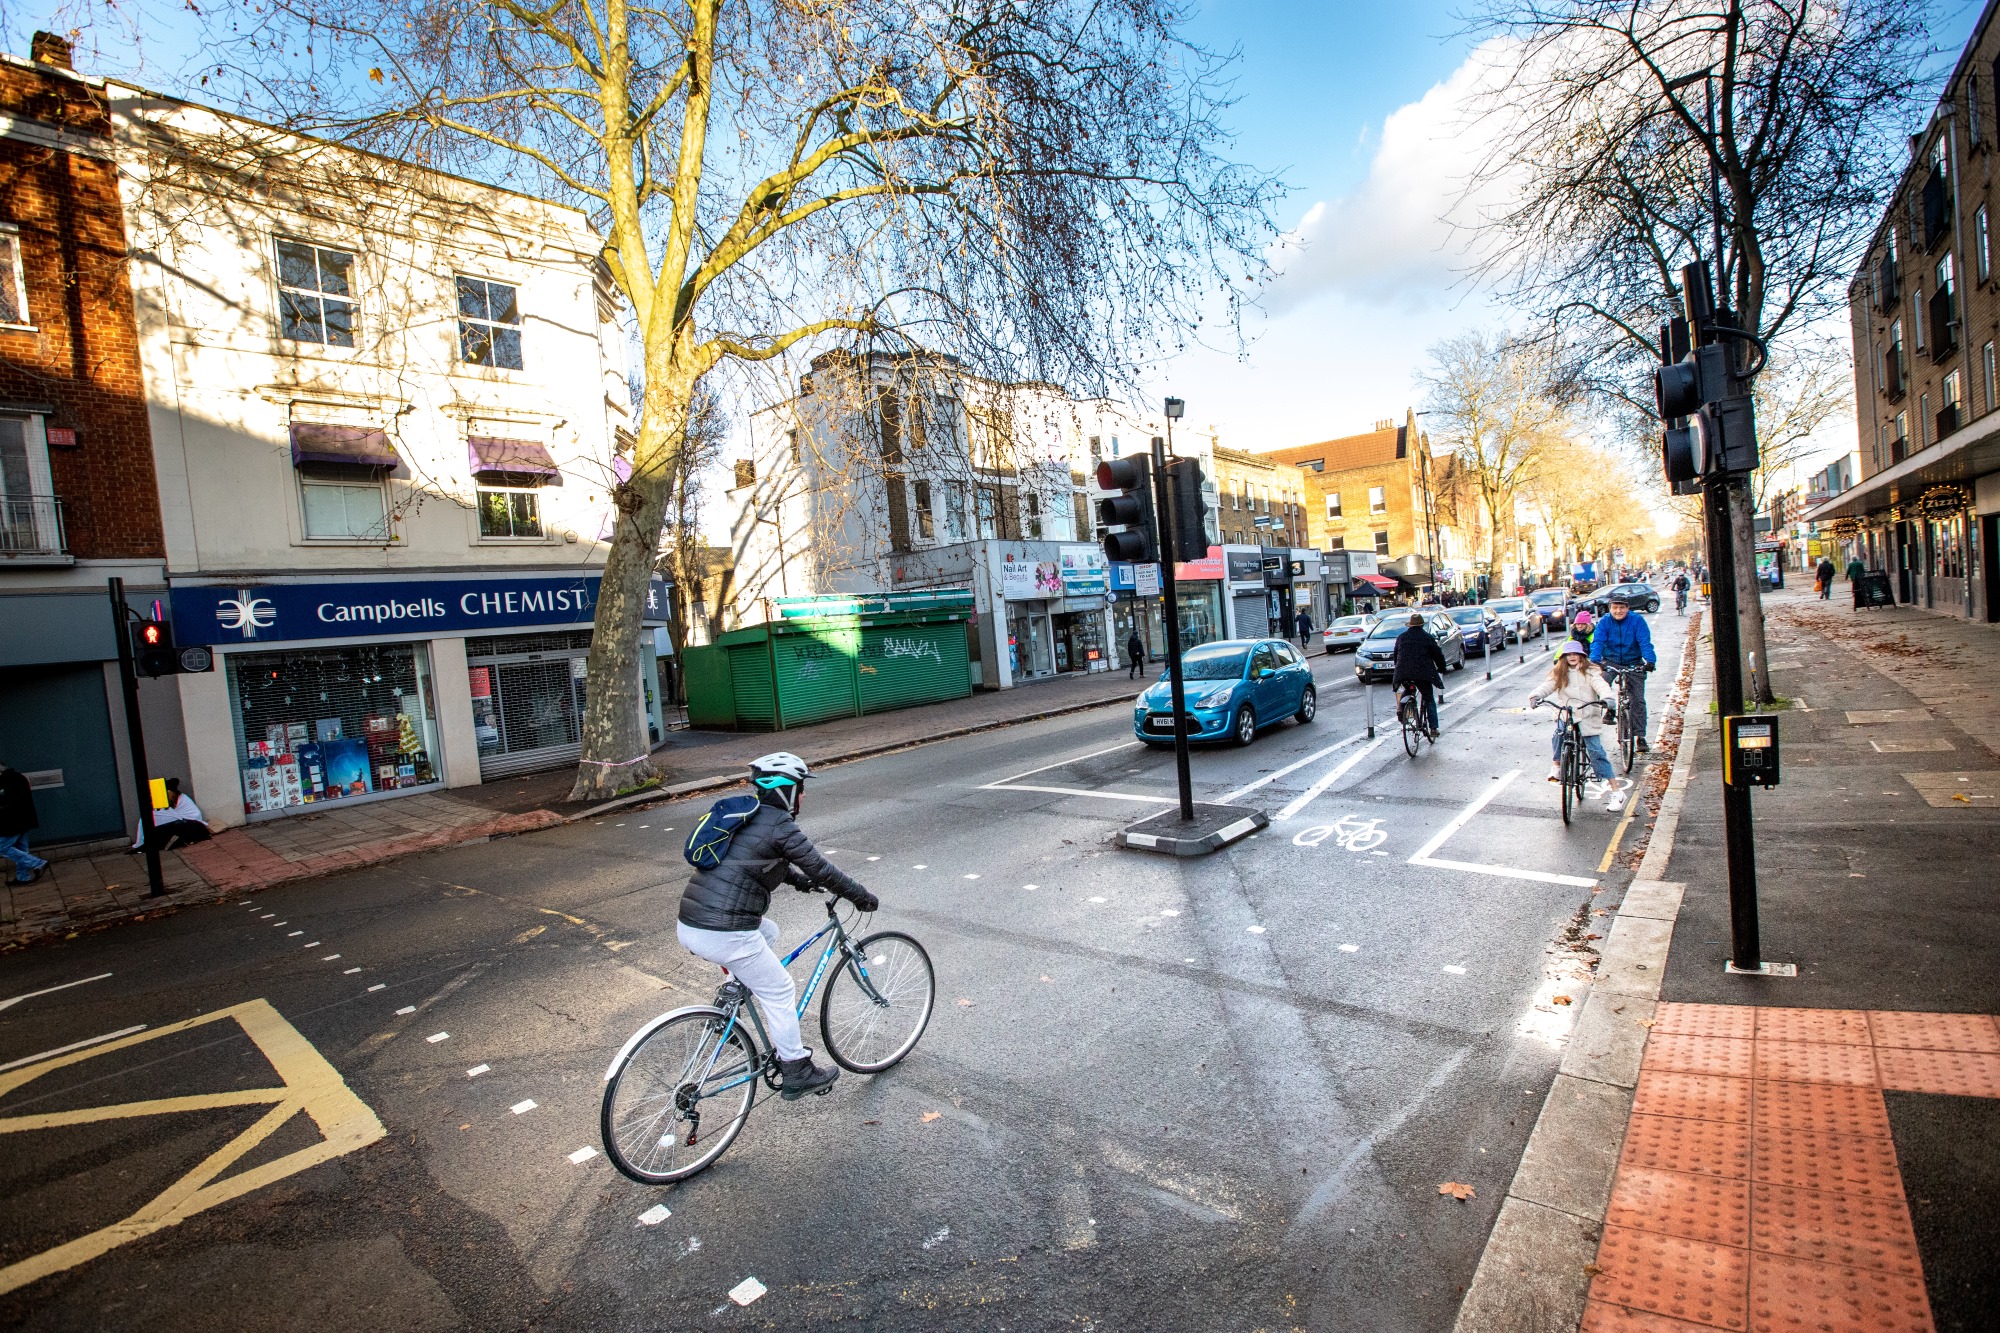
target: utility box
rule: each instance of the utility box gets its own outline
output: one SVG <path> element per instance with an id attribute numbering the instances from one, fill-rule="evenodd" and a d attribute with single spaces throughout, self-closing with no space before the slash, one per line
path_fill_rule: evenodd
<path id="1" fill-rule="evenodd" d="M 1726 785 L 1741 787 L 1776 787 L 1780 780 L 1780 752 L 1778 719 L 1767 714 L 1727 716 L 1723 720 L 1723 743 L 1724 777 Z"/>

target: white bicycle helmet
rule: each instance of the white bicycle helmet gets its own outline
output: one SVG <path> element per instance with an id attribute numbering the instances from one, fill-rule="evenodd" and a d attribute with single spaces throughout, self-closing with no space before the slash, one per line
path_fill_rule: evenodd
<path id="1" fill-rule="evenodd" d="M 752 760 L 749 767 L 752 784 L 761 791 L 773 794 L 789 812 L 796 814 L 803 784 L 810 775 L 809 766 L 794 753 L 780 751 Z"/>

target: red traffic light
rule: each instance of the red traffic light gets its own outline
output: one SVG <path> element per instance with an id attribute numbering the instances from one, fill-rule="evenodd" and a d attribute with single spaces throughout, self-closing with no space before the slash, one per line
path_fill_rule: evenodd
<path id="1" fill-rule="evenodd" d="M 140 629 L 140 637 L 142 646 L 150 648 L 161 646 L 163 639 L 163 628 L 157 621 L 142 622 Z"/>

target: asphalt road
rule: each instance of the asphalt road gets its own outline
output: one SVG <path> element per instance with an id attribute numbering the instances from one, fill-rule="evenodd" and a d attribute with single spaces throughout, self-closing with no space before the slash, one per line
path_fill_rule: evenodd
<path id="1" fill-rule="evenodd" d="M 1260 804 L 1274 826 L 1220 855 L 1188 863 L 1110 847 L 1109 834 L 1172 799 L 1172 757 L 1132 743 L 1129 707 L 1105 708 L 827 769 L 807 796 L 806 829 L 884 900 L 876 921 L 923 939 L 940 974 L 938 1014 L 912 1057 L 882 1077 L 845 1076 L 829 1097 L 763 1104 L 718 1166 L 671 1189 L 637 1187 L 595 1154 L 604 1067 L 646 1017 L 711 996 L 718 977 L 674 942 L 682 838 L 706 799 L 420 857 L 79 938 L 0 962 L 0 1267 L 0 1324 L 27 1329 L 783 1329 L 1446 1330 L 1585 996 L 1574 948 L 1628 876 L 1601 869 L 1619 819 L 1597 806 L 1565 829 L 1546 772 L 1549 715 L 1520 711 L 1547 658 L 1537 641 L 1450 678 L 1442 743 L 1410 760 L 1387 725 L 1371 743 L 1349 658 L 1311 658 L 1322 686 L 1319 719 L 1195 756 L 1196 797 Z M 1681 621 L 1656 620 L 1655 725 L 1680 654 Z M 783 893 L 773 910 L 792 941 L 822 919 L 817 899 Z M 769 1293 L 741 1308 L 726 1293 L 753 1276 Z"/>

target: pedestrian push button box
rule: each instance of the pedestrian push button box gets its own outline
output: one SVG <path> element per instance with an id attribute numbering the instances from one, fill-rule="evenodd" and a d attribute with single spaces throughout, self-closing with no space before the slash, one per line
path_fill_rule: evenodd
<path id="1" fill-rule="evenodd" d="M 1738 787 L 1775 787 L 1780 781 L 1780 743 L 1778 721 L 1775 717 L 1760 714 L 1724 717 L 1724 780 L 1727 785 Z"/>

